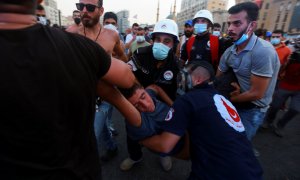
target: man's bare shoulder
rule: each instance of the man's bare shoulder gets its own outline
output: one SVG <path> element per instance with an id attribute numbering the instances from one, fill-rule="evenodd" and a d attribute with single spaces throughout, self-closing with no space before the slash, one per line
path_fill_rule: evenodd
<path id="1" fill-rule="evenodd" d="M 80 25 L 78 26 L 75 24 L 71 25 L 65 30 L 68 32 L 73 33 L 80 34 L 80 31 L 82 31 L 82 27 L 84 26 Z"/>
<path id="2" fill-rule="evenodd" d="M 118 42 L 120 41 L 118 33 L 116 31 L 109 29 L 103 28 L 101 35 L 102 36 L 107 38 L 111 40 L 115 40 L 113 41 Z"/>

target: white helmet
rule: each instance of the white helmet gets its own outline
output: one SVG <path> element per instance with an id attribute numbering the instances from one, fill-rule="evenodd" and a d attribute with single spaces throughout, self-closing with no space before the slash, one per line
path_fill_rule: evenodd
<path id="1" fill-rule="evenodd" d="M 170 34 L 176 37 L 177 41 L 179 41 L 178 32 L 178 26 L 174 20 L 169 19 L 165 19 L 160 21 L 159 21 L 155 24 L 154 29 L 152 34 L 159 33 L 163 33 Z"/>
<path id="2" fill-rule="evenodd" d="M 204 18 L 208 19 L 211 23 L 212 25 L 213 23 L 213 17 L 211 12 L 207 10 L 202 10 L 198 11 L 195 15 L 193 19 L 194 20 L 197 18 Z"/>

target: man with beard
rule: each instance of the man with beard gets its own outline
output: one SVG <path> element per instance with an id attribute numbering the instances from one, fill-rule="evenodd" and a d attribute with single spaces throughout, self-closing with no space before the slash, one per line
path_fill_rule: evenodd
<path id="1" fill-rule="evenodd" d="M 66 31 L 76 33 L 78 32 L 78 28 L 82 26 L 81 21 L 80 15 L 80 11 L 76 10 L 73 11 L 73 15 L 72 17 L 74 21 L 74 24 L 70 25 L 66 30 Z"/>
<path id="2" fill-rule="evenodd" d="M 246 129 L 247 139 L 252 140 L 258 128 L 262 123 L 266 112 L 272 99 L 272 97 L 274 90 L 280 65 L 279 59 L 273 46 L 268 42 L 258 37 L 253 33 L 257 25 L 257 21 L 259 8 L 255 3 L 250 2 L 246 2 L 235 5 L 228 10 L 229 14 L 228 21 L 228 33 L 235 43 L 225 51 L 220 61 L 217 74 L 218 76 L 232 68 L 238 80 L 239 85 L 233 84 L 236 90 L 232 92 L 230 98 L 231 102 L 235 103 L 238 112 Z M 258 155 L 257 151 L 254 152 Z"/>
<path id="3" fill-rule="evenodd" d="M 83 26 L 78 29 L 78 33 L 82 35 L 91 39 L 100 45 L 106 50 L 109 55 L 115 54 L 117 58 L 123 60 L 121 61 L 127 62 L 127 58 L 122 47 L 120 43 L 120 39 L 118 35 L 119 34 L 114 31 L 109 29 L 103 28 L 101 24 L 99 22 L 100 18 L 104 11 L 103 4 L 103 0 L 80 0 L 80 3 L 76 3 L 76 6 L 78 10 L 79 10 L 81 15 L 81 19 Z"/>
<path id="4" fill-rule="evenodd" d="M 188 20 L 185 22 L 184 29 L 184 34 L 185 35 L 181 36 L 179 45 L 178 45 L 177 49 L 176 54 L 179 59 L 180 55 L 182 48 L 183 45 L 191 36 L 192 38 L 194 30 L 192 20 Z"/>
<path id="5" fill-rule="evenodd" d="M 126 62 L 127 58 L 121 45 L 121 42 L 118 33 L 114 30 L 103 27 L 99 22 L 100 18 L 104 11 L 103 4 L 103 0 L 80 0 L 76 5 L 77 9 L 81 12 L 81 18 L 83 26 L 78 29 L 78 33 L 94 41 L 103 47 L 110 56 L 114 55 L 116 57 Z M 96 136 L 98 145 L 99 148 L 101 140 L 102 133 L 107 133 L 104 135 L 107 149 L 107 153 L 103 156 L 102 160 L 108 160 L 116 155 L 117 155 L 117 146 L 116 144 L 107 132 L 109 132 L 103 128 L 108 128 L 107 123 L 111 117 L 112 109 L 112 105 L 104 101 L 100 101 L 98 104 L 98 109 L 95 116 L 95 124 L 94 122 Z"/>
<path id="6" fill-rule="evenodd" d="M 180 63 L 181 65 L 187 62 L 194 61 L 206 61 L 213 65 L 213 66 L 216 71 L 219 61 L 219 60 L 223 52 L 224 52 L 223 47 L 219 38 L 213 35 L 209 32 L 213 25 L 213 17 L 211 12 L 207 10 L 199 10 L 195 15 L 193 19 L 194 33 L 195 31 L 196 36 L 192 37 L 183 45 L 180 57 Z"/>

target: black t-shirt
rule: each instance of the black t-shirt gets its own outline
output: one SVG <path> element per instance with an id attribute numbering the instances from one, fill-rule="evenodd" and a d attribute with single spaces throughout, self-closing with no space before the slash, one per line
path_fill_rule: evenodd
<path id="1" fill-rule="evenodd" d="M 1 54 L 0 67 L 0 100 L 0 179 L 65 179 L 95 179 L 101 172 L 93 127 L 93 122 L 95 107 L 96 85 L 98 79 L 107 73 L 111 63 L 110 58 L 102 48 L 94 42 L 84 37 L 64 32 L 58 29 L 46 27 L 38 24 L 28 28 L 17 30 L 0 30 L 0 50 Z"/>
<path id="2" fill-rule="evenodd" d="M 152 44 L 151 46 L 142 47 L 137 50 L 132 57 L 137 67 L 137 70 L 133 72 L 138 81 L 145 87 L 146 87 L 152 84 L 155 84 L 161 87 L 168 95 L 171 99 L 175 100 L 177 87 L 177 75 L 179 71 L 176 58 L 173 54 L 172 50 L 169 51 L 168 57 L 164 60 L 165 64 L 159 68 L 156 66 L 159 61 L 155 59 L 152 52 L 152 46 L 153 48 Z"/>
<path id="3" fill-rule="evenodd" d="M 193 45 L 191 49 L 190 56 L 190 60 L 193 61 L 199 61 L 203 60 L 208 62 L 212 64 L 216 70 L 218 63 L 217 61 L 217 64 L 213 64 L 212 60 L 211 52 L 210 37 L 210 33 L 208 33 L 200 37 L 199 35 L 195 36 L 195 40 Z M 188 40 L 183 44 L 180 58 L 181 59 L 185 61 L 188 59 L 187 44 Z M 219 40 L 218 59 L 218 61 L 226 49 L 224 49 L 222 40 Z"/>
<path id="4" fill-rule="evenodd" d="M 175 101 L 166 118 L 164 124 L 161 124 L 161 128 L 165 131 L 175 134 L 182 137 L 187 129 L 190 140 L 190 149 L 192 165 L 191 179 L 228 179 L 232 180 L 237 179 L 249 180 L 258 179 L 262 179 L 262 169 L 253 153 L 251 145 L 247 138 L 246 139 L 245 129 L 237 112 L 233 105 L 225 98 L 217 93 L 211 86 L 204 84 L 182 96 L 181 96 Z"/>

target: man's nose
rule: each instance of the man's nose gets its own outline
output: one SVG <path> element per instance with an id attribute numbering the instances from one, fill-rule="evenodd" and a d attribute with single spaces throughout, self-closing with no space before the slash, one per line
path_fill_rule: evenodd
<path id="1" fill-rule="evenodd" d="M 86 8 L 86 6 L 84 6 L 82 12 L 86 13 L 87 12 L 88 12 Z"/>

